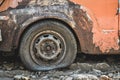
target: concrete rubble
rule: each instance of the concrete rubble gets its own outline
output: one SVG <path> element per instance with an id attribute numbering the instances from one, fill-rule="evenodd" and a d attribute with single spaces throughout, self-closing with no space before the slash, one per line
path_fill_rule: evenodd
<path id="1" fill-rule="evenodd" d="M 20 59 L 15 57 L 15 59 L 6 59 L 2 57 L 0 60 L 0 80 L 120 80 L 120 65 L 119 60 L 120 60 L 118 56 L 108 57 L 110 56 L 104 57 L 95 57 L 93 56 L 92 58 L 88 56 L 85 58 L 82 59 L 84 60 L 79 59 L 79 56 L 78 56 L 74 63 L 69 66 L 66 68 L 54 70 L 48 71 L 40 71 L 36 72 L 28 70 L 24 67 Z M 110 60 L 107 59 L 110 58 Z M 112 60 L 112 62 L 111 64 L 111 60 Z"/>

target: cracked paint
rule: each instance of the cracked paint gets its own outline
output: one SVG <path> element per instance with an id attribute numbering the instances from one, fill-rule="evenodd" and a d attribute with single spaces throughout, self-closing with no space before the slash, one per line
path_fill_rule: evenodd
<path id="1" fill-rule="evenodd" d="M 7 10 L 9 7 L 14 8 L 16 8 L 17 7 L 19 2 L 22 2 L 22 0 L 1 0 L 0 1 L 3 1 L 1 2 L 2 4 L 0 6 L 0 12 L 3 11 Z"/>
<path id="2" fill-rule="evenodd" d="M 119 40 L 118 33 L 118 27 L 114 27 L 117 26 L 118 26 L 118 21 L 115 21 L 118 19 L 113 19 L 113 22 L 111 19 L 110 23 L 109 23 L 105 25 L 100 25 L 101 28 L 98 29 L 97 27 L 93 27 L 93 31 L 91 32 L 95 33 L 93 35 L 93 42 L 97 48 L 99 45 L 100 50 L 103 52 L 109 52 L 111 48 L 112 49 L 117 50 L 119 49 L 118 40 Z M 110 25 L 111 22 L 113 26 L 114 25 L 115 26 L 110 27 L 109 25 Z M 103 20 L 100 21 L 103 22 Z M 107 19 L 106 20 L 107 22 Z M 107 27 L 104 27 L 105 26 Z"/>
<path id="3" fill-rule="evenodd" d="M 84 10 L 85 10 L 87 14 L 89 14 L 90 17 L 93 23 L 92 31 L 93 35 L 93 44 L 96 46 L 94 47 L 99 47 L 99 48 L 103 53 L 107 53 L 110 52 L 111 49 L 118 50 L 119 50 L 118 39 L 119 41 L 118 32 L 118 15 L 116 15 L 118 6 L 118 0 L 71 0 L 69 1 L 76 3 L 74 4 L 78 4 L 81 5 L 85 7 Z M 93 4 L 94 2 L 94 6 Z"/>

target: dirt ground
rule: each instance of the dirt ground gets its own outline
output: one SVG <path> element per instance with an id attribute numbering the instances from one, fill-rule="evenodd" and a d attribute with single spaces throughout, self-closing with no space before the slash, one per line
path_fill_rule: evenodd
<path id="1" fill-rule="evenodd" d="M 120 80 L 120 55 L 109 55 L 99 56 L 89 55 L 81 54 L 83 55 L 78 54 L 76 59 L 74 63 L 67 67 L 62 69 L 53 70 L 49 71 L 40 71 L 36 72 L 28 70 L 24 67 L 19 57 L 20 56 L 4 57 L 1 54 L 0 57 L 0 80 Z"/>

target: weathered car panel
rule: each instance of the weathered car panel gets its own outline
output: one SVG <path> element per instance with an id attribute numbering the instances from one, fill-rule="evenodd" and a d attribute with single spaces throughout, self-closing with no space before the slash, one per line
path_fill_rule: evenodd
<path id="1" fill-rule="evenodd" d="M 119 44 L 118 29 L 118 17 L 117 13 L 118 5 L 118 0 L 98 0 L 100 1 L 96 0 L 70 0 L 73 2 L 77 4 L 81 4 L 79 5 L 83 6 L 84 11 L 89 15 L 93 23 L 91 32 L 93 33 L 93 38 L 92 36 L 93 42 L 91 43 L 95 44 L 95 47 L 97 47 L 103 52 L 101 53 L 110 52 L 111 49 L 115 50 L 119 50 Z"/>
<path id="2" fill-rule="evenodd" d="M 20 41 L 21 38 L 24 33 L 30 26 L 36 22 L 48 19 L 51 20 L 57 20 L 63 22 L 68 25 L 70 25 L 68 27 L 73 31 L 80 44 L 77 45 L 81 47 L 77 48 L 81 50 L 81 52 L 92 54 L 100 54 L 98 53 L 107 54 L 118 54 L 119 52 L 119 48 L 118 23 L 118 17 L 117 12 L 118 4 L 118 0 L 100 0 L 102 1 L 94 0 L 70 0 L 71 1 L 63 0 L 56 0 L 58 1 L 50 0 L 23 0 L 23 1 L 17 8 L 13 9 L 9 9 L 6 11 L 0 13 L 0 16 L 5 16 L 9 18 L 6 20 L 0 20 L 0 27 L 2 31 L 2 34 L 3 40 L 0 45 L 0 50 L 5 51 L 11 51 L 14 49 L 18 48 Z M 93 4 L 94 2 L 94 6 Z"/>
<path id="3" fill-rule="evenodd" d="M 7 10 L 9 7 L 14 8 L 16 8 L 17 7 L 19 2 L 22 2 L 22 0 L 0 0 L 0 12 L 3 11 Z"/>

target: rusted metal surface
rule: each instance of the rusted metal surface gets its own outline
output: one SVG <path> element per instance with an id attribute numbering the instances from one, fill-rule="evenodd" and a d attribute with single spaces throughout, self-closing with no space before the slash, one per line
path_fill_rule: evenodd
<path id="1" fill-rule="evenodd" d="M 15 33 L 14 34 L 15 30 L 14 29 L 16 25 L 15 25 L 13 21 L 9 18 L 8 20 L 0 20 L 0 27 L 2 34 L 2 42 L 0 44 L 0 50 L 6 51 L 10 51 L 12 46 L 13 36 Z M 4 14 L 0 13 L 1 17 L 2 16 L 4 15 L 5 17 L 5 14 L 8 16 L 9 16 L 8 13 L 5 13 Z"/>
<path id="2" fill-rule="evenodd" d="M 118 50 L 119 50 L 118 39 L 119 41 L 118 32 L 118 15 L 116 15 L 118 6 L 118 0 L 98 0 L 100 1 L 96 0 L 69 0 L 77 4 L 79 4 L 83 6 L 83 10 L 87 13 L 87 16 L 88 14 L 90 18 L 93 23 L 93 26 L 91 32 L 93 33 L 93 37 L 91 36 L 93 40 L 93 42 L 91 43 L 95 44 L 95 47 L 97 47 L 104 53 L 110 52 L 111 49 Z M 94 6 L 93 4 L 94 2 Z"/>
<path id="3" fill-rule="evenodd" d="M 73 15 L 72 15 L 74 19 L 74 20 L 76 23 L 76 27 L 74 29 L 78 37 L 80 42 L 81 50 L 82 52 L 86 53 L 90 52 L 88 53 L 93 53 L 94 46 L 92 42 L 93 42 L 92 39 L 93 34 L 92 33 L 92 26 L 93 24 L 91 20 L 90 21 L 86 13 L 87 12 L 84 12 L 81 8 L 81 6 L 77 5 L 79 6 L 74 7 L 72 6 L 74 5 L 75 6 L 75 4 L 72 4 L 72 5 L 70 5 L 73 11 Z"/>
<path id="4" fill-rule="evenodd" d="M 5 20 L 0 20 L 0 28 L 2 29 L 3 37 L 3 41 L 0 45 L 0 50 L 5 51 L 10 51 L 14 48 L 16 49 L 18 46 L 21 38 L 25 31 L 34 23 L 48 19 L 49 20 L 56 20 L 62 22 L 62 21 L 69 25 L 69 26 L 73 31 L 76 35 L 79 40 L 80 44 L 77 44 L 81 46 L 78 48 L 82 51 L 81 52 L 93 54 L 101 53 L 105 53 L 118 54 L 119 50 L 119 44 L 118 46 L 119 41 L 118 32 L 118 15 L 116 15 L 117 11 L 116 9 L 118 8 L 117 5 L 118 1 L 116 0 L 100 0 L 102 1 L 94 0 L 70 0 L 71 1 L 65 0 L 23 0 L 20 4 L 16 9 L 9 9 L 6 11 L 0 13 L 0 16 L 5 16 L 9 17 Z M 94 3 L 95 5 L 92 4 Z"/>

